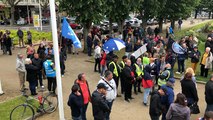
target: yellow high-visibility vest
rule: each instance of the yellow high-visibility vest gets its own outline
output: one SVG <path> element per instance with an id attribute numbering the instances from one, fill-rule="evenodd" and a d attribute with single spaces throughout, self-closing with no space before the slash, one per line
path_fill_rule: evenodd
<path id="1" fill-rule="evenodd" d="M 109 63 L 109 67 L 112 63 L 114 66 L 113 74 L 117 75 L 115 76 L 118 77 L 118 73 L 116 64 L 112 61 L 112 62 Z"/>
<path id="2" fill-rule="evenodd" d="M 143 69 L 143 65 L 141 69 L 136 63 L 134 64 L 136 68 L 136 72 L 137 76 L 144 75 Z"/>

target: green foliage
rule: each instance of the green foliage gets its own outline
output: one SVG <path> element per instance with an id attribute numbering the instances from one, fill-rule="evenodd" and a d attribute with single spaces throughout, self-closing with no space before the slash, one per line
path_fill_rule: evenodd
<path id="1" fill-rule="evenodd" d="M 42 32 L 34 30 L 30 30 L 30 31 L 32 35 L 32 41 L 33 43 L 37 43 L 43 39 L 41 38 L 45 38 L 49 41 L 52 41 L 52 36 L 51 32 Z M 13 40 L 13 42 L 16 46 L 18 43 L 18 39 L 19 39 L 17 35 L 17 30 L 10 30 L 11 33 L 10 36 Z M 25 30 L 23 30 L 24 34 L 24 42 L 27 43 L 27 31 Z M 4 30 L 0 30 L 1 31 L 5 32 L 4 31 Z"/>

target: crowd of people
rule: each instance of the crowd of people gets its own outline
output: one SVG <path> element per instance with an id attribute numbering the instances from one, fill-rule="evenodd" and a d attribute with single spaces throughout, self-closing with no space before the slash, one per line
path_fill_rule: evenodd
<path id="1" fill-rule="evenodd" d="M 200 63 L 200 75 L 207 78 L 212 67 L 213 57 L 212 58 L 213 42 L 213 33 L 208 35 L 208 39 L 205 44 L 205 49 L 203 55 L 201 49 L 198 49 L 198 42 L 196 41 L 194 36 L 185 36 L 178 40 L 174 40 L 174 33 L 171 27 L 168 27 L 166 39 L 165 37 L 159 35 L 159 27 L 153 30 L 149 27 L 146 31 L 140 28 L 131 29 L 131 27 L 127 27 L 123 32 L 123 37 L 120 31 L 118 37 L 125 41 L 126 48 L 125 49 L 125 54 L 120 62 L 118 61 L 119 57 L 112 52 L 114 51 L 108 52 L 103 50 L 101 46 L 111 38 L 111 37 L 107 35 L 102 38 L 101 32 L 92 32 L 88 34 L 87 43 L 88 56 L 92 56 L 92 49 L 94 49 L 94 60 L 95 58 L 94 72 L 98 72 L 102 78 L 97 85 L 97 90 L 94 91 L 90 97 L 93 109 L 93 115 L 95 120 L 109 120 L 113 102 L 118 97 L 122 97 L 119 93 L 123 94 L 125 101 L 129 103 L 134 99 L 132 96 L 132 90 L 135 95 L 141 95 L 138 93 L 143 93 L 143 100 L 142 102 L 144 106 L 149 106 L 151 120 L 159 120 L 162 114 L 162 120 L 172 119 L 170 120 L 180 120 L 178 119 L 190 120 L 190 115 L 193 114 L 191 110 L 193 105 L 198 105 L 199 100 L 198 96 L 196 80 L 196 72 L 198 64 Z M 83 104 L 74 104 L 73 102 L 77 103 L 79 96 L 85 101 L 84 97 L 90 95 L 87 82 L 85 82 L 88 91 L 85 94 L 82 90 L 83 85 L 78 85 L 75 90 L 72 87 L 72 92 L 69 98 L 68 105 L 71 107 L 72 115 L 73 120 L 85 120 L 85 109 Z M 212 81 L 213 83 L 213 75 L 212 75 L 206 85 L 205 93 L 207 106 L 206 111 L 207 116 L 211 115 L 213 110 L 212 105 L 213 95 L 207 91 L 213 90 Z M 174 66 L 176 62 L 178 65 L 178 69 L 175 73 L 178 74 L 182 74 L 182 78 L 180 79 L 181 89 L 180 93 L 178 93 L 175 101 L 174 87 L 175 80 L 174 75 Z M 145 44 L 147 44 L 147 52 L 142 55 L 138 58 L 136 58 L 131 54 Z M 183 54 L 181 53 L 175 53 L 172 48 L 173 42 L 177 42 L 181 46 Z M 191 59 L 191 67 L 186 68 L 185 63 L 187 59 Z M 119 82 L 121 89 L 120 93 L 118 91 Z M 151 95 L 150 102 L 148 99 L 149 95 Z M 77 110 L 79 114 L 75 114 Z"/>
<path id="2" fill-rule="evenodd" d="M 159 29 L 157 26 L 154 30 L 149 27 L 145 30 L 142 28 L 132 28 L 128 26 L 124 30 L 122 35 L 120 31 L 118 37 L 123 40 L 124 40 L 126 48 L 121 61 L 118 62 L 119 58 L 113 51 L 109 52 L 102 50 L 102 45 L 112 37 L 108 35 L 103 36 L 100 31 L 91 31 L 88 35 L 87 40 L 87 46 L 88 56 L 93 56 L 95 60 L 94 71 L 99 73 L 101 78 L 97 84 L 97 90 L 91 93 L 89 87 L 86 77 L 86 73 L 79 74 L 72 87 L 72 91 L 67 104 L 71 107 L 71 115 L 73 120 L 86 120 L 86 113 L 89 102 L 93 103 L 92 104 L 94 120 L 109 120 L 114 100 L 118 97 L 123 97 L 126 102 L 130 103 L 133 101 L 132 92 L 136 95 L 143 95 L 142 105 L 149 106 L 149 112 L 151 120 L 159 120 L 161 115 L 163 120 L 171 119 L 172 120 L 178 120 L 180 119 L 189 120 L 191 112 L 190 108 L 199 101 L 197 90 L 196 77 L 196 72 L 198 64 L 200 64 L 200 76 L 207 78 L 212 69 L 213 55 L 213 33 L 209 34 L 206 41 L 204 51 L 198 48 L 198 42 L 196 41 L 194 36 L 185 36 L 178 40 L 174 40 L 174 32 L 171 27 L 167 28 L 165 38 L 159 35 Z M 47 87 L 49 92 L 55 93 L 56 87 L 56 76 L 54 58 L 54 50 L 52 44 L 46 42 L 44 37 L 36 51 L 32 43 L 32 36 L 30 32 L 27 33 L 28 45 L 26 48 L 26 59 L 24 59 L 24 55 L 20 53 L 17 56 L 16 69 L 18 72 L 20 83 L 20 92 L 28 89 L 25 85 L 25 80 L 29 82 L 29 88 L 32 96 L 37 95 L 37 88 L 44 89 L 43 79 L 47 79 L 48 82 Z M 72 45 L 72 41 L 64 38 L 62 38 L 59 53 L 60 58 L 61 74 L 63 78 L 65 71 L 65 62 L 68 54 L 78 54 L 78 50 Z M 211 118 L 213 109 L 213 95 L 211 91 L 213 90 L 213 74 L 206 84 L 205 91 L 205 99 L 207 104 L 206 111 L 206 116 Z M 12 45 L 12 41 L 10 37 L 10 31 L 4 32 L 6 33 L 0 32 L 1 49 L 5 55 L 9 50 L 9 54 L 12 55 L 11 47 Z M 174 77 L 174 67 L 176 62 L 178 66 L 178 69 L 175 73 L 178 74 L 182 74 L 182 78 L 180 79 L 181 93 L 177 94 L 176 100 L 174 100 L 174 83 L 177 82 Z M 146 45 L 147 50 L 144 54 L 137 58 L 133 57 L 132 53 L 144 45 Z M 173 52 L 172 45 L 176 41 L 182 48 L 183 54 Z M 23 39 L 23 31 L 19 29 L 17 32 L 19 39 L 20 46 L 24 46 Z M 185 65 L 187 59 L 191 59 L 191 67 L 186 68 Z M 151 96 L 150 101 L 148 100 L 150 94 Z M 121 87 L 119 92 L 118 86 Z"/>

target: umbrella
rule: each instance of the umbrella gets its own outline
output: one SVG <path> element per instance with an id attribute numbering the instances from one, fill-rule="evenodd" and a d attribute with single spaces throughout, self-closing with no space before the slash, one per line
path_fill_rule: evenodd
<path id="1" fill-rule="evenodd" d="M 118 51 L 123 48 L 126 47 L 125 44 L 125 42 L 124 41 L 117 38 L 111 38 L 113 39 L 109 39 L 106 43 L 103 44 L 103 48 L 106 52 L 117 51 Z"/>
<path id="2" fill-rule="evenodd" d="M 174 42 L 172 45 L 172 48 L 175 53 L 180 54 L 184 54 L 185 52 L 185 51 L 178 43 Z"/>

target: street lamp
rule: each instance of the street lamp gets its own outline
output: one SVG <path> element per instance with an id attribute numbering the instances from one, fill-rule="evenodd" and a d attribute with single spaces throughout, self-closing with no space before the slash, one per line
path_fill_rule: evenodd
<path id="1" fill-rule="evenodd" d="M 40 28 L 42 32 L 42 17 L 41 4 L 40 0 L 39 1 L 39 10 L 40 22 Z"/>

